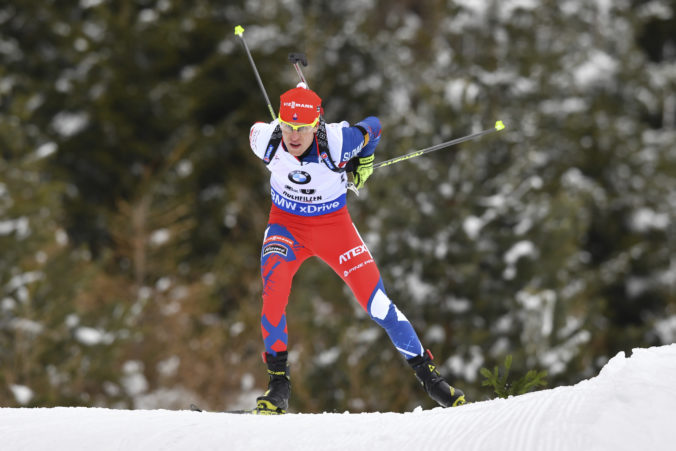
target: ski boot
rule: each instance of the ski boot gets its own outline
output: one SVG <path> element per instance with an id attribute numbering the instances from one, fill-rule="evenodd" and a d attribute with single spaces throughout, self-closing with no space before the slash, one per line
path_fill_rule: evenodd
<path id="1" fill-rule="evenodd" d="M 252 412 L 253 414 L 266 415 L 285 414 L 288 407 L 288 402 L 290 395 L 290 382 L 289 369 L 287 363 L 288 352 L 278 352 L 276 356 L 264 352 L 264 359 L 267 365 L 268 369 L 269 380 L 268 389 L 265 394 L 257 398 L 257 406 Z"/>
<path id="2" fill-rule="evenodd" d="M 465 395 L 462 391 L 449 385 L 436 369 L 431 352 L 428 350 L 421 356 L 417 356 L 408 360 L 409 365 L 413 368 L 417 377 L 430 397 L 443 407 L 455 407 L 466 403 Z"/>

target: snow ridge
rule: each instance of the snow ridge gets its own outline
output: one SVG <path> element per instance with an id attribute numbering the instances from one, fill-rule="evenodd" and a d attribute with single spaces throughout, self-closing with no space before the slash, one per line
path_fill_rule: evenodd
<path id="1" fill-rule="evenodd" d="M 415 410 L 409 413 L 319 414 L 303 414 L 274 417 L 181 411 L 128 411 L 93 408 L 0 409 L 0 434 L 3 450 L 120 450 L 149 450 L 221 449 L 236 450 L 267 449 L 273 439 L 276 448 L 299 450 L 395 450 L 399 449 L 530 450 L 672 450 L 676 439 L 674 420 L 676 414 L 676 344 L 654 348 L 635 349 L 630 357 L 620 353 L 609 361 L 597 377 L 570 386 L 541 391 L 507 399 L 490 400 L 450 409 Z"/>

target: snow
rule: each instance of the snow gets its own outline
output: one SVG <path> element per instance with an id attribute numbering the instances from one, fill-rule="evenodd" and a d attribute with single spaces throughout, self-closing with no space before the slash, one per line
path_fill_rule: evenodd
<path id="1" fill-rule="evenodd" d="M 171 239 L 171 234 L 169 230 L 164 228 L 153 231 L 151 234 L 149 241 L 154 246 L 160 246 L 165 244 Z"/>
<path id="2" fill-rule="evenodd" d="M 50 156 L 56 152 L 58 148 L 57 144 L 53 142 L 48 142 L 41 145 L 36 149 L 35 154 L 35 158 L 38 159 L 46 158 Z"/>
<path id="3" fill-rule="evenodd" d="M 85 9 L 95 7 L 101 4 L 105 0 L 80 0 L 80 6 Z"/>
<path id="4" fill-rule="evenodd" d="M 115 338 L 113 334 L 97 329 L 89 327 L 80 327 L 75 330 L 74 335 L 76 340 L 82 344 L 88 346 L 93 346 L 101 344 L 109 344 L 113 342 Z"/>
<path id="5" fill-rule="evenodd" d="M 82 131 L 89 123 L 89 115 L 84 112 L 71 113 L 69 112 L 59 112 L 54 118 L 52 122 L 53 127 L 57 133 L 64 137 L 70 137 Z"/>
<path id="6" fill-rule="evenodd" d="M 533 243 L 527 240 L 523 240 L 516 243 L 506 252 L 504 256 L 504 260 L 508 265 L 512 265 L 516 264 L 519 259 L 523 257 L 534 256 L 538 253 L 537 252 Z"/>
<path id="7" fill-rule="evenodd" d="M 19 238 L 24 238 L 30 235 L 30 225 L 28 220 L 25 216 L 17 219 L 11 220 L 6 220 L 0 221 L 0 236 L 7 235 L 16 232 Z"/>
<path id="8" fill-rule="evenodd" d="M 149 385 L 143 373 L 144 366 L 141 361 L 132 360 L 124 363 L 123 368 L 125 375 L 122 382 L 125 388 L 127 393 L 133 396 L 142 394 L 147 391 Z"/>
<path id="9" fill-rule="evenodd" d="M 652 229 L 659 230 L 666 230 L 670 224 L 669 215 L 665 213 L 659 213 L 647 207 L 641 207 L 634 212 L 630 225 L 631 225 L 632 229 L 638 232 L 647 232 Z"/>
<path id="10" fill-rule="evenodd" d="M 519 259 L 526 257 L 537 258 L 538 252 L 533 243 L 527 240 L 523 240 L 514 244 L 505 254 L 503 258 L 507 266 L 503 272 L 503 277 L 507 280 L 512 280 L 516 275 L 516 265 Z"/>
<path id="11" fill-rule="evenodd" d="M 481 230 L 485 224 L 483 220 L 475 216 L 468 216 L 463 222 L 463 229 L 468 237 L 473 240 L 474 240 L 478 237 Z"/>
<path id="12" fill-rule="evenodd" d="M 587 60 L 572 71 L 577 87 L 587 88 L 605 83 L 610 82 L 616 71 L 618 66 L 617 62 L 612 56 L 600 51 L 594 51 Z"/>
<path id="13" fill-rule="evenodd" d="M 34 395 L 33 391 L 28 387 L 22 385 L 10 384 L 9 388 L 17 402 L 22 405 L 26 404 L 30 402 Z"/>
<path id="14" fill-rule="evenodd" d="M 671 450 L 676 439 L 674 420 L 676 412 L 676 344 L 646 349 L 635 349 L 629 358 L 621 352 L 608 362 L 597 377 L 570 386 L 540 391 L 512 398 L 478 402 L 457 408 L 424 410 L 419 408 L 407 413 L 341 413 L 303 414 L 271 417 L 161 410 L 115 410 L 99 408 L 0 408 L 0 434 L 3 450 L 145 450 L 152 449 L 175 450 L 244 450 L 273 448 L 296 450 L 393 450 L 398 449 L 527 450 Z M 19 396 L 25 395 L 25 389 L 16 387 Z"/>
<path id="15" fill-rule="evenodd" d="M 663 319 L 656 322 L 655 325 L 656 332 L 660 338 L 665 342 L 676 342 L 676 315 L 672 315 L 668 317 Z"/>

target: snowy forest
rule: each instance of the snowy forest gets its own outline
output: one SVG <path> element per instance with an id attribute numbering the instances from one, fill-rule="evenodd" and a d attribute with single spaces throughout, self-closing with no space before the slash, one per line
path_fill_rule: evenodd
<path id="1" fill-rule="evenodd" d="M 473 401 L 493 397 L 478 373 L 513 356 L 512 372 L 546 371 L 549 388 L 593 377 L 616 352 L 676 342 L 676 3 L 672 0 L 357 0 L 331 1 L 23 0 L 0 3 L 0 406 L 89 406 L 184 409 L 192 402 L 214 409 L 246 407 L 266 388 L 267 374 L 262 362 L 260 249 L 271 203 L 267 169 L 248 147 L 249 127 L 271 117 L 234 27 L 240 24 L 275 111 L 281 93 L 295 86 L 299 79 L 287 56 L 291 51 L 307 54 L 307 83 L 322 97 L 326 121 L 355 123 L 372 114 L 384 124 L 376 162 L 484 129 L 502 119 L 506 130 L 374 171 L 358 198 L 349 192 L 347 207 L 379 267 L 389 296 L 407 316 L 447 377 Z M 403 411 L 433 405 L 382 329 L 372 322 L 337 275 L 319 259 L 311 259 L 297 273 L 287 309 L 293 411 Z"/>

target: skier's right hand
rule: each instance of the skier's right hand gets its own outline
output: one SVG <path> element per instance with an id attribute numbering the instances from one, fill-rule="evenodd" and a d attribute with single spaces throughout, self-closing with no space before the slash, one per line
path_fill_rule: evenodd
<path id="1" fill-rule="evenodd" d="M 373 154 L 365 157 L 359 157 L 354 159 L 356 166 L 353 173 L 354 177 L 354 184 L 357 189 L 361 189 L 365 185 L 366 181 L 373 172 L 373 164 L 375 157 Z"/>

